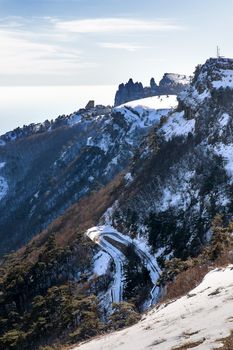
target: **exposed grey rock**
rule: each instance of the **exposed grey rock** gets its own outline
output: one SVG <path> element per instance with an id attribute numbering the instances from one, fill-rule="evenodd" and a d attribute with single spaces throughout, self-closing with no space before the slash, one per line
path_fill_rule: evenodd
<path id="1" fill-rule="evenodd" d="M 142 98 L 143 95 L 144 97 L 144 89 L 142 83 L 136 82 L 135 84 L 132 79 L 129 79 L 128 83 L 124 84 L 120 84 L 117 92 L 115 98 L 115 106 L 117 106 L 129 101 Z"/>
<path id="2" fill-rule="evenodd" d="M 149 87 L 143 87 L 142 83 L 136 82 L 135 84 L 131 78 L 128 83 L 124 84 L 120 84 L 115 96 L 115 106 L 118 106 L 127 102 L 151 96 L 164 95 L 176 95 L 186 88 L 189 84 L 191 78 L 184 75 L 175 74 L 171 73 L 165 73 L 158 86 L 156 83 L 154 78 L 151 78 Z"/>

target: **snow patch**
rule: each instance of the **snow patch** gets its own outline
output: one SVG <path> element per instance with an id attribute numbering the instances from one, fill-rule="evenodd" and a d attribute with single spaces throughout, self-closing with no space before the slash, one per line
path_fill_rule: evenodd
<path id="1" fill-rule="evenodd" d="M 109 267 L 109 266 L 111 259 L 108 253 L 107 253 L 103 251 L 99 251 L 94 257 L 94 269 L 93 269 L 95 274 L 99 276 L 106 274 Z"/>
<path id="2" fill-rule="evenodd" d="M 212 86 L 216 89 L 225 88 L 229 88 L 233 89 L 233 70 L 221 69 L 220 68 L 219 72 L 221 76 L 221 79 L 212 82 Z"/>
<path id="3" fill-rule="evenodd" d="M 104 224 L 105 225 L 111 226 L 113 222 L 113 217 L 112 219 L 114 211 L 117 209 L 119 202 L 116 200 L 111 207 L 109 207 L 103 215 L 101 219 L 101 220 Z"/>
<path id="4" fill-rule="evenodd" d="M 145 315 L 141 321 L 132 327 L 100 337 L 89 342 L 82 344 L 73 350 L 105 350 L 110 349 L 125 350 L 127 349 L 142 350 L 149 348 L 154 348 L 160 350 L 170 350 L 174 348 L 184 346 L 189 343 L 201 342 L 194 348 L 198 350 L 209 350 L 220 347 L 222 338 L 227 337 L 232 329 L 232 312 L 233 304 L 232 293 L 233 287 L 232 283 L 233 279 L 233 267 L 232 265 L 224 269 L 215 269 L 207 274 L 200 285 L 194 289 L 185 296 L 177 300 L 155 308 Z"/>
<path id="5" fill-rule="evenodd" d="M 220 125 L 223 127 L 225 127 L 228 123 L 230 119 L 231 118 L 229 114 L 225 113 L 224 112 L 219 120 Z"/>
<path id="6" fill-rule="evenodd" d="M 72 115 L 70 119 L 68 121 L 68 125 L 72 126 L 76 124 L 81 122 L 82 118 L 80 115 L 76 114 L 75 114 L 73 115 Z"/>
<path id="7" fill-rule="evenodd" d="M 161 130 L 164 134 L 164 136 L 167 141 L 171 139 L 176 136 L 186 136 L 190 133 L 194 133 L 195 125 L 195 120 L 193 119 L 188 120 L 184 118 L 184 113 L 183 111 L 181 112 L 176 112 L 171 115 L 166 123 L 162 126 Z"/>
<path id="8" fill-rule="evenodd" d="M 128 173 L 124 176 L 124 178 L 126 182 L 126 184 L 128 184 L 132 182 L 133 180 L 132 174 L 130 172 Z"/>
<path id="9" fill-rule="evenodd" d="M 87 146 L 97 147 L 99 148 L 106 153 L 107 153 L 109 149 L 112 144 L 111 137 L 109 134 L 104 134 L 102 138 L 102 136 L 99 138 L 98 136 L 97 139 L 92 139 L 94 138 L 90 137 L 87 139 Z"/>
<path id="10" fill-rule="evenodd" d="M 199 193 L 198 190 L 192 188 L 192 180 L 195 176 L 195 171 L 177 171 L 175 168 L 173 172 L 177 174 L 176 180 L 174 177 L 172 183 L 166 183 L 162 193 L 159 207 L 163 212 L 171 207 L 177 207 L 185 209 L 190 205 L 192 198 L 197 198 Z"/>
<path id="11" fill-rule="evenodd" d="M 206 89 L 201 93 L 197 90 L 195 86 L 190 86 L 188 90 L 185 90 L 179 94 L 179 100 L 181 100 L 186 106 L 190 106 L 192 109 L 196 109 L 201 104 L 207 99 L 211 98 L 211 94 L 209 90 L 207 89 Z M 204 77 L 204 74 L 201 75 Z"/>
<path id="12" fill-rule="evenodd" d="M 176 95 L 162 95 L 160 96 L 155 96 L 128 102 L 117 107 L 116 110 L 118 110 L 126 106 L 129 107 L 134 108 L 138 107 L 144 109 L 155 109 L 153 110 L 167 109 L 176 108 L 178 103 Z"/>
<path id="13" fill-rule="evenodd" d="M 218 146 L 213 147 L 216 154 L 222 156 L 225 164 L 225 169 L 228 175 L 231 179 L 231 183 L 233 183 L 233 144 L 228 144 L 228 145 L 221 143 L 220 143 L 216 145 Z"/>
<path id="14" fill-rule="evenodd" d="M 39 197 L 39 191 L 37 191 L 34 195 L 34 196 L 37 200 Z"/>
<path id="15" fill-rule="evenodd" d="M 0 179 L 0 200 L 2 200 L 6 195 L 8 191 L 8 184 L 5 178 L 1 176 Z"/>

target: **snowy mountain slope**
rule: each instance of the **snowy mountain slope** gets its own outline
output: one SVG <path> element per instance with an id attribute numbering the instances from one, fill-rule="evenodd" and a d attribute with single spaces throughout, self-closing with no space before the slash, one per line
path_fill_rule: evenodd
<path id="1" fill-rule="evenodd" d="M 167 114 L 162 117 L 154 117 L 153 105 L 167 107 L 176 104 L 176 98 L 163 96 L 161 100 L 157 97 L 127 103 L 114 109 L 117 111 L 122 111 L 127 121 L 134 121 L 132 129 L 140 125 L 141 130 L 147 125 L 148 117 L 153 119 L 155 128 L 151 129 L 148 138 L 153 139 L 148 148 L 148 142 L 142 144 L 138 157 L 131 163 L 127 169 L 125 189 L 119 195 L 114 205 L 110 207 L 100 220 L 102 224 L 111 225 L 119 231 L 133 237 L 140 233 L 151 245 L 159 258 L 163 260 L 173 256 L 181 258 L 186 258 L 197 254 L 210 237 L 211 221 L 217 213 L 221 213 L 228 218 L 233 215 L 232 178 L 232 153 L 233 141 L 232 137 L 233 125 L 233 91 L 230 84 L 220 89 L 213 84 L 224 76 L 223 71 L 227 70 L 227 75 L 233 74 L 233 61 L 224 59 L 210 59 L 202 66 L 197 68 L 193 81 L 188 89 L 178 96 L 178 105 L 176 109 L 164 110 Z"/>
<path id="2" fill-rule="evenodd" d="M 218 213 L 231 217 L 232 213 L 232 164 L 233 160 L 231 151 L 233 146 L 232 134 L 233 126 L 232 113 L 233 91 L 220 91 L 220 98 L 213 84 L 217 71 L 224 69 L 226 60 L 211 60 L 198 69 L 193 81 L 189 88 L 178 97 L 179 104 L 176 109 L 162 110 L 167 115 L 157 116 L 161 109 L 153 110 L 151 106 L 162 107 L 175 106 L 176 98 L 164 96 L 160 98 L 156 97 L 127 103 L 113 109 L 124 114 L 127 123 L 132 122 L 128 135 L 137 128 L 143 131 L 149 121 L 153 121 L 154 128 L 150 130 L 151 143 L 149 147 L 147 142 L 141 145 L 138 157 L 128 166 L 125 178 L 125 190 L 120 192 L 117 200 L 102 217 L 98 223 L 113 226 L 111 233 L 113 238 L 114 228 L 135 238 L 135 233 L 139 234 L 150 243 L 154 250 L 154 254 L 164 260 L 172 256 L 183 258 L 196 255 L 209 238 L 212 218 Z M 115 275 L 119 288 L 117 294 L 123 287 L 122 278 L 116 275 L 122 273 L 122 266 Z M 100 234 L 99 230 L 94 229 L 94 236 L 90 238 L 99 240 Z M 227 65 L 227 71 L 231 64 L 233 73 L 233 65 L 230 59 Z M 223 97 L 229 99 L 229 103 L 222 103 Z M 114 256 L 115 266 L 119 264 Z M 151 278 L 156 281 L 157 277 Z"/>
<path id="3" fill-rule="evenodd" d="M 169 80 L 171 85 L 173 84 L 173 85 L 177 84 L 188 85 L 190 83 L 191 77 L 186 75 L 171 73 L 165 73 L 164 78 L 168 80 Z M 161 82 L 160 83 L 161 85 Z"/>
<path id="4" fill-rule="evenodd" d="M 117 111 L 120 108 L 127 106 L 135 109 L 137 107 L 141 107 L 146 110 L 147 109 L 154 109 L 158 110 L 163 109 L 167 109 L 176 108 L 178 103 L 176 95 L 160 95 L 162 96 L 157 96 L 149 97 L 138 100 L 127 102 L 120 106 L 116 107 Z"/>
<path id="5" fill-rule="evenodd" d="M 132 303 L 130 315 L 138 316 L 135 310 L 141 310 L 147 298 L 155 296 L 151 283 L 150 272 L 157 263 L 163 269 L 165 260 L 175 257 L 181 258 L 196 257 L 212 234 L 211 223 L 216 214 L 222 214 L 224 224 L 233 218 L 232 150 L 233 146 L 233 90 L 230 83 L 215 87 L 215 82 L 225 80 L 225 71 L 228 77 L 233 69 L 233 60 L 221 59 L 209 59 L 204 65 L 198 67 L 191 85 L 178 96 L 178 106 L 174 109 L 154 109 L 147 100 L 139 103 L 150 106 L 123 106 L 101 113 L 96 110 L 78 112 L 69 117 L 63 117 L 56 121 L 56 127 L 42 125 L 42 130 L 17 130 L 13 141 L 10 134 L 5 138 L 0 149 L 1 175 L 8 183 L 8 192 L 0 202 L 0 236 L 4 252 L 23 243 L 42 228 L 47 228 L 27 246 L 4 260 L 1 272 L 0 318 L 5 327 L 0 329 L 0 344 L 13 344 L 13 349 L 32 348 L 31 344 L 38 348 L 41 344 L 35 344 L 35 336 L 47 342 L 63 338 L 70 343 L 70 332 L 73 341 L 79 341 L 103 331 L 102 322 L 108 323 L 112 300 L 120 300 L 123 272 L 121 268 L 123 260 L 118 247 L 111 259 L 101 250 L 110 251 L 110 241 L 115 248 L 121 244 L 127 258 L 124 268 L 125 277 L 123 298 L 126 304 Z M 162 349 L 163 343 L 167 345 L 187 341 L 202 341 L 203 333 L 211 336 L 208 326 L 188 331 L 184 317 L 177 321 L 176 308 L 172 309 L 178 301 L 150 314 L 152 320 L 160 314 L 163 338 L 153 327 L 142 334 L 142 340 L 152 347 Z M 182 307 L 194 301 L 204 303 L 208 306 L 208 298 L 224 296 L 211 287 L 209 296 L 205 292 L 182 299 Z M 172 322 L 171 317 L 186 333 L 177 333 L 175 328 L 169 328 L 166 335 L 166 316 Z M 84 233 L 95 225 L 93 242 Z M 99 231 L 100 225 L 111 227 L 110 232 L 104 231 L 104 238 Z M 136 248 L 130 251 L 125 241 L 136 243 Z M 113 286 L 117 286 L 115 298 L 109 297 Z M 224 321 L 216 312 L 216 322 Z M 95 238 L 100 239 L 102 244 L 94 244 Z M 114 262 L 120 272 L 115 274 Z M 196 305 L 191 304 L 195 317 Z M 15 339 L 15 326 L 19 335 Z M 112 344 L 123 346 L 120 341 Z M 43 303 L 43 318 L 40 307 Z M 13 317 L 9 319 L 9 309 Z M 127 324 L 121 320 L 120 326 Z M 208 316 L 213 311 L 208 309 Z M 166 314 L 167 307 L 170 313 Z"/>
<path id="6" fill-rule="evenodd" d="M 105 185 L 129 164 L 144 138 L 148 135 L 151 128 L 159 123 L 162 116 L 166 116 L 169 112 L 169 107 L 175 103 L 175 97 L 162 98 L 157 101 L 153 109 L 126 107 L 111 109 L 110 107 L 98 106 L 89 110 L 81 110 L 69 116 L 58 117 L 55 121 L 26 127 L 14 131 L 2 136 L 1 141 L 4 146 L 0 148 L 0 160 L 5 166 L 0 168 L 0 204 L 1 216 L 0 220 L 1 254 L 24 244 L 35 234 L 41 231 L 54 219 L 63 213 L 65 209 L 91 192 Z M 12 232 L 11 237 L 7 232 Z M 11 220 L 14 215 L 15 220 Z"/>
<path id="7" fill-rule="evenodd" d="M 186 136 L 190 133 L 192 134 L 194 133 L 195 125 L 195 120 L 193 119 L 187 120 L 184 116 L 184 112 L 177 112 L 172 115 L 161 129 L 161 131 L 163 135 L 167 141 L 171 140 L 173 137 L 178 136 Z"/>
<path id="8" fill-rule="evenodd" d="M 164 256 L 171 253 L 178 257 L 183 258 L 197 253 L 206 241 L 212 220 L 215 214 L 220 213 L 230 218 L 233 213 L 232 181 L 233 143 L 232 135 L 233 129 L 233 91 L 230 80 L 220 88 L 215 86 L 216 81 L 221 81 L 233 74 L 233 59 L 210 59 L 203 65 L 198 67 L 191 85 L 178 96 L 178 108 L 174 111 L 170 111 L 150 134 L 149 153 L 147 142 L 142 149 L 138 160 L 128 170 L 133 180 L 127 186 L 124 192 L 118 199 L 118 204 L 111 213 L 111 218 L 108 218 L 117 229 L 118 226 L 125 232 L 133 233 L 138 230 L 142 230 L 149 238 L 155 249 L 165 247 Z"/>
<path id="9" fill-rule="evenodd" d="M 192 290 L 185 296 L 179 299 L 153 309 L 146 314 L 139 323 L 131 327 L 115 333 L 98 338 L 77 347 L 73 350 L 101 350 L 110 349 L 126 350 L 130 348 L 137 350 L 143 350 L 147 348 L 162 350 L 171 350 L 178 347 L 186 346 L 196 350 L 212 350 L 221 346 L 221 339 L 227 337 L 233 328 L 232 321 L 232 314 L 233 302 L 232 298 L 233 284 L 233 266 L 231 265 L 224 269 L 217 269 L 212 271 L 207 274 L 199 286 Z"/>

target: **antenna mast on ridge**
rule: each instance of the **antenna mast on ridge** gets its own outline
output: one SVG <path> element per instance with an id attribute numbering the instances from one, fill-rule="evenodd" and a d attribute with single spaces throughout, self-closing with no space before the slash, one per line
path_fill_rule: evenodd
<path id="1" fill-rule="evenodd" d="M 220 48 L 221 47 L 217 46 L 217 58 L 220 58 L 221 57 L 220 52 Z"/>

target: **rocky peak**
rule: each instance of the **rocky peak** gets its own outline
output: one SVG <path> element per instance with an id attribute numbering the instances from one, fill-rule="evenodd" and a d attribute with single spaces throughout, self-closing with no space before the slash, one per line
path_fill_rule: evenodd
<path id="1" fill-rule="evenodd" d="M 194 78 L 193 83 L 196 87 L 199 92 L 203 92 L 203 89 L 212 89 L 225 88 L 230 87 L 228 88 L 233 88 L 233 59 L 225 58 L 211 58 L 206 61 L 206 63 L 197 67 Z"/>
<path id="2" fill-rule="evenodd" d="M 133 82 L 132 78 L 130 79 L 129 79 L 128 83 L 124 84 L 123 83 L 119 85 L 119 87 L 115 97 L 115 106 L 120 105 L 126 102 L 142 98 L 142 95 L 144 98 L 144 89 L 142 83 L 138 82 Z"/>
<path id="3" fill-rule="evenodd" d="M 190 108 L 194 110 L 202 105 L 207 102 L 205 101 L 211 98 L 212 104 L 215 103 L 219 106 L 223 106 L 228 107 L 232 103 L 233 83 L 233 59 L 225 58 L 210 58 L 202 65 L 198 65 L 195 72 L 194 77 L 189 87 L 179 95 L 180 107 L 183 108 Z"/>
<path id="4" fill-rule="evenodd" d="M 162 95 L 177 95 L 187 87 L 190 82 L 191 77 L 185 75 L 170 73 L 165 73 L 158 86 L 154 80 L 153 76 L 150 81 L 150 86 L 143 87 L 142 83 L 138 82 L 134 83 L 132 79 L 129 79 L 128 83 L 124 84 L 120 84 L 116 93 L 115 100 L 115 106 L 118 106 L 127 102 L 148 97 Z"/>
<path id="5" fill-rule="evenodd" d="M 165 73 L 159 84 L 159 90 L 160 94 L 177 94 L 183 90 L 184 90 L 184 87 L 188 85 L 190 83 L 191 77 L 185 75 L 170 73 Z"/>

